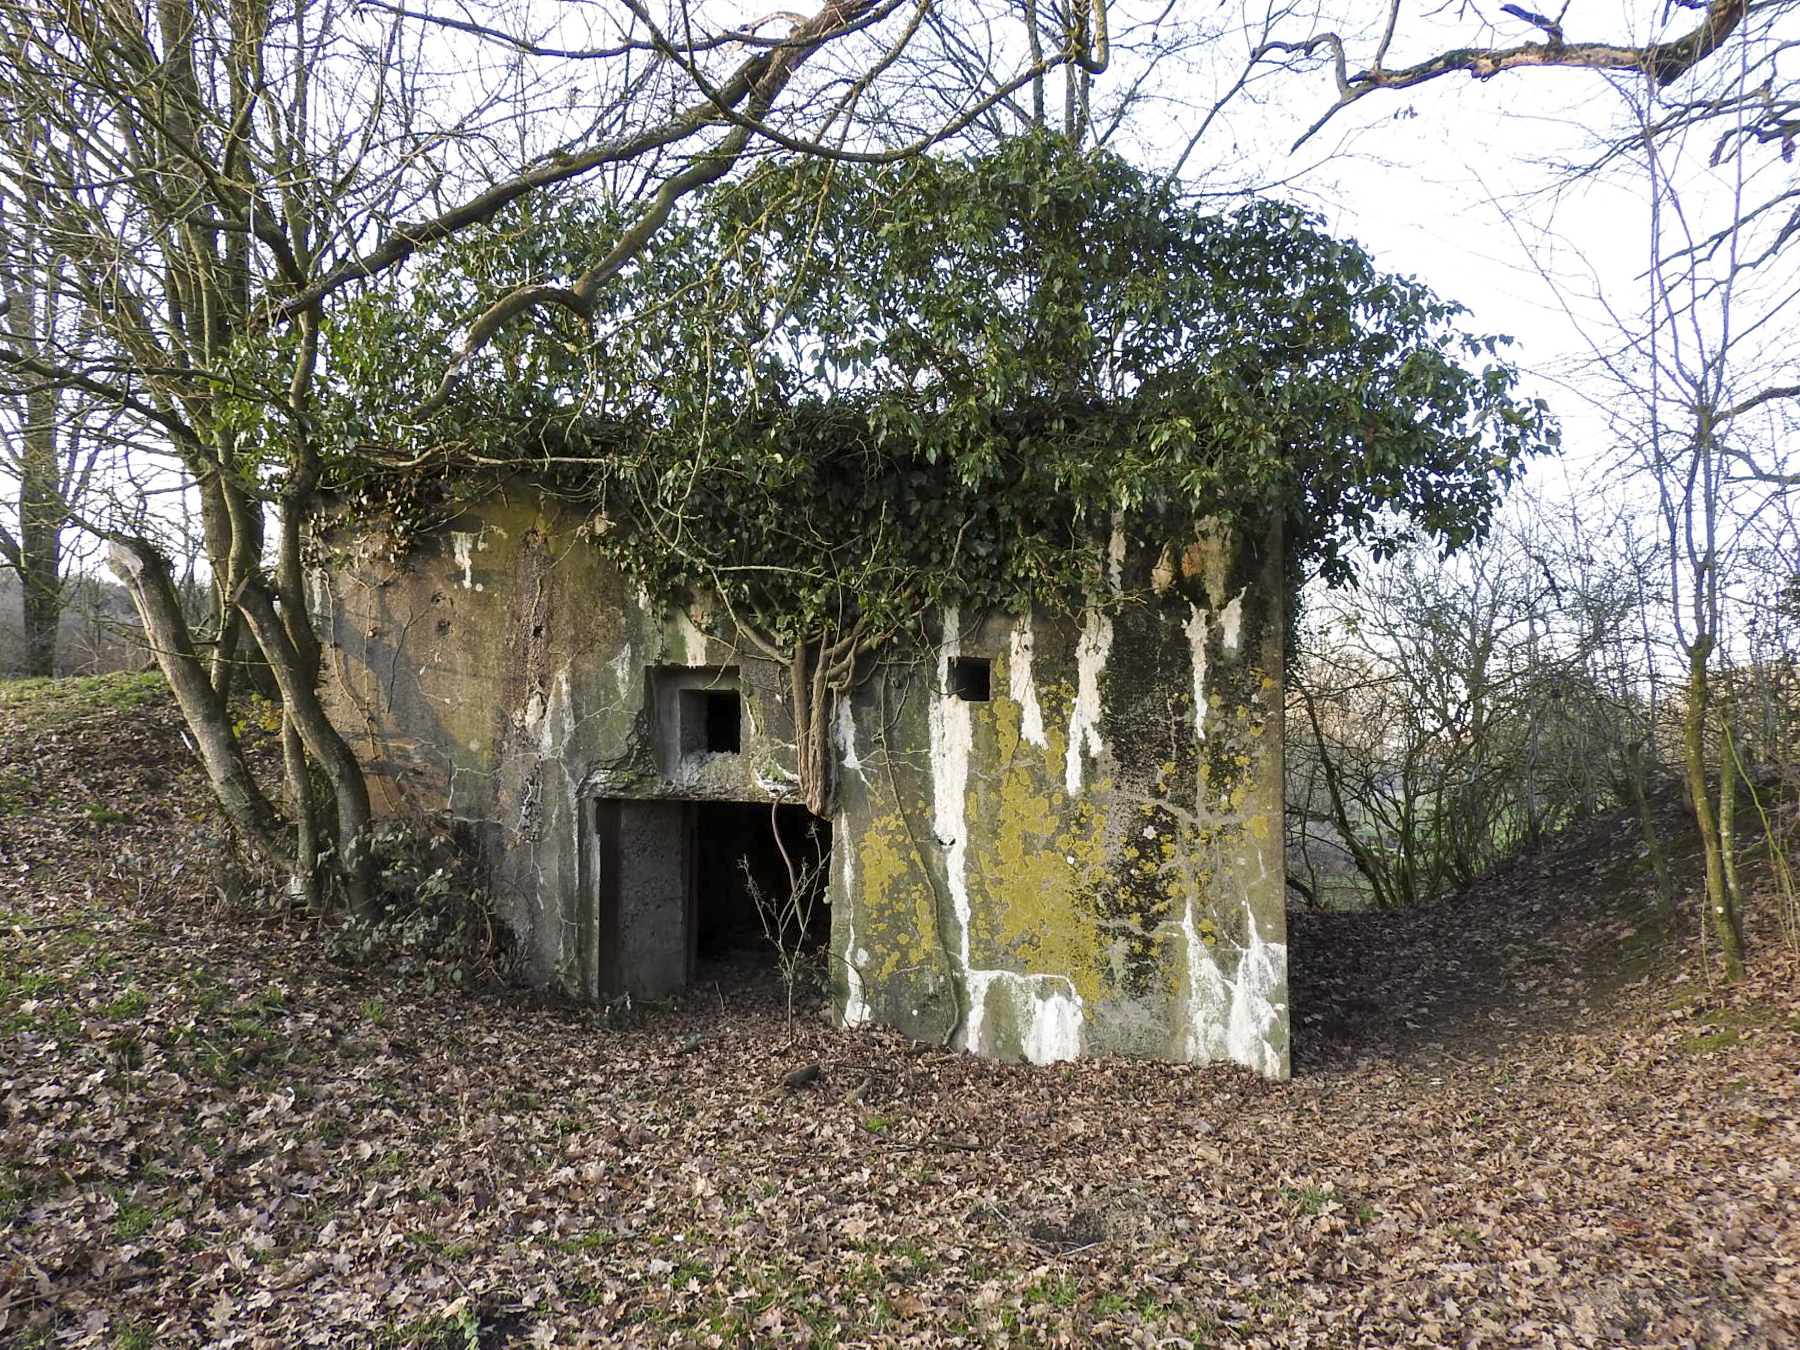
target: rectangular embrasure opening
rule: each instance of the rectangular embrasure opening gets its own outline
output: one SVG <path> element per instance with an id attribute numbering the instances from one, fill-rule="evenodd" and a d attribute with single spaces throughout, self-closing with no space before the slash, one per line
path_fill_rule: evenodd
<path id="1" fill-rule="evenodd" d="M 991 662 L 988 658 L 956 657 L 949 661 L 947 693 L 951 696 L 968 702 L 988 702 L 991 697 Z"/>
<path id="2" fill-rule="evenodd" d="M 741 752 L 742 720 L 741 696 L 736 689 L 687 689 L 680 692 L 678 706 L 680 748 L 682 753 L 737 754 Z"/>

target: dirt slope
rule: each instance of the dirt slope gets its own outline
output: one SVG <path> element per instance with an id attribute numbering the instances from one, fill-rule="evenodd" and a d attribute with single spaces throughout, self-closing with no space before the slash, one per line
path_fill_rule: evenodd
<path id="1" fill-rule="evenodd" d="M 809 1021 L 791 1046 L 768 986 L 722 982 L 611 1030 L 595 1012 L 447 991 L 321 961 L 316 933 L 263 923 L 214 899 L 213 831 L 166 706 L 140 687 L 104 683 L 0 704 L 0 1345 L 285 1346 L 718 1345 L 1782 1346 L 1800 1344 L 1800 1013 L 1794 961 L 1764 939 L 1753 980 L 1731 991 L 1709 989 L 1692 959 L 1694 916 L 1683 913 L 1667 937 L 1642 915 L 1629 836 L 1598 821 L 1451 904 L 1395 917 L 1294 916 L 1295 1081 L 1271 1085 L 1237 1071 L 1106 1061 L 1035 1069 L 973 1061 L 875 1032 L 837 1034 Z M 782 1071 L 817 1061 L 820 1079 L 797 1093 L 776 1086 Z"/>

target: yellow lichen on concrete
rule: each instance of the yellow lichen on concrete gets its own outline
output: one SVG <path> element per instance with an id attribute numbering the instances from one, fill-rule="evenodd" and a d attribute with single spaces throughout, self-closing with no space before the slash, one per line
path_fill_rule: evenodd
<path id="1" fill-rule="evenodd" d="M 989 762 L 999 765 L 997 777 L 970 782 L 964 818 L 971 832 L 970 853 L 985 862 L 965 878 L 970 894 L 970 959 L 976 968 L 1028 975 L 1049 971 L 1065 977 L 1083 1001 L 1099 997 L 1104 989 L 1104 954 L 1095 923 L 1092 895 L 1105 878 L 1104 818 L 1084 802 L 1070 802 L 1061 784 L 1067 734 L 1047 727 L 1043 746 L 1022 737 L 1023 708 L 1016 700 L 1001 694 L 988 704 L 975 734 L 994 748 Z"/>
<path id="2" fill-rule="evenodd" d="M 914 863 L 914 847 L 897 812 L 870 819 L 856 843 L 855 873 L 860 896 L 856 899 L 858 944 L 869 951 L 869 965 L 861 974 L 866 984 L 875 989 L 909 971 L 941 959 L 941 942 L 932 886 Z"/>
<path id="3" fill-rule="evenodd" d="M 1097 866 L 1104 860 L 1104 842 L 1092 832 L 1071 827 L 1069 807 L 1059 791 L 1041 781 L 1046 775 L 1018 762 L 1002 774 L 984 851 L 997 864 L 981 874 L 984 903 L 973 911 L 979 923 L 971 936 L 971 955 L 979 966 L 1023 973 L 1050 972 L 1065 975 L 1084 1001 L 1102 993 L 1102 955 L 1091 899 Z"/>

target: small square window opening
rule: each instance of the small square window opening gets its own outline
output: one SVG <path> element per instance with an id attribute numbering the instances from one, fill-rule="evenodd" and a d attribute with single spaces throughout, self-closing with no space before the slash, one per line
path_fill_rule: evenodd
<path id="1" fill-rule="evenodd" d="M 735 691 L 709 691 L 704 694 L 705 746 L 708 753 L 739 753 L 741 745 L 741 706 L 739 696 Z"/>
<path id="2" fill-rule="evenodd" d="M 679 703 L 681 753 L 736 754 L 741 752 L 742 713 L 740 695 L 736 690 L 689 689 L 681 691 Z"/>
<path id="3" fill-rule="evenodd" d="M 991 697 L 991 661 L 985 658 L 957 657 L 951 659 L 949 664 L 947 692 L 953 697 L 970 702 L 988 702 Z"/>

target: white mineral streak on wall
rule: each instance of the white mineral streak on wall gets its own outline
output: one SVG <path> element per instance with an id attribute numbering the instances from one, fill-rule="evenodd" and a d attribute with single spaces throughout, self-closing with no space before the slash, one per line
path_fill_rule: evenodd
<path id="1" fill-rule="evenodd" d="M 677 610 L 675 617 L 677 630 L 683 642 L 682 662 L 690 666 L 697 666 L 706 664 L 707 638 L 699 630 L 685 610 Z"/>
<path id="2" fill-rule="evenodd" d="M 1023 1055 L 1032 1063 L 1041 1064 L 1077 1058 L 1081 1052 L 1083 1014 L 1081 1001 L 1065 976 L 1025 974 L 973 967 L 971 948 L 972 909 L 967 886 L 966 794 L 973 733 L 971 704 L 948 693 L 950 660 L 960 655 L 960 615 L 951 606 L 944 611 L 936 684 L 930 711 L 935 836 L 946 852 L 947 889 L 957 925 L 958 960 L 963 976 L 966 1005 L 962 1042 L 964 1048 L 980 1052 L 989 996 L 998 989 L 1013 999 Z"/>
<path id="3" fill-rule="evenodd" d="M 835 726 L 840 762 L 843 767 L 863 775 L 863 765 L 856 749 L 854 714 L 848 694 L 839 694 L 837 701 Z M 848 838 L 848 835 L 838 835 L 837 838 Z"/>
<path id="4" fill-rule="evenodd" d="M 574 767 L 566 757 L 576 726 L 569 665 L 563 665 L 551 680 L 549 697 L 537 729 L 540 760 L 546 778 L 555 773 L 561 780 L 560 788 L 548 782 L 541 785 L 542 803 L 574 803 L 576 808 L 565 813 L 564 857 L 572 860 L 580 857 L 583 844 L 583 809 Z M 530 902 L 535 912 L 534 924 L 542 921 L 547 910 L 554 913 L 546 888 L 534 887 Z M 539 860 L 533 864 L 534 872 L 543 865 Z M 540 852 L 538 860 L 553 855 Z"/>
<path id="5" fill-rule="evenodd" d="M 1242 604 L 1247 588 L 1240 590 L 1228 603 L 1221 615 L 1222 633 L 1224 648 L 1228 651 L 1236 651 L 1239 647 L 1242 616 Z"/>
<path id="6" fill-rule="evenodd" d="M 1079 794 L 1082 788 L 1084 749 L 1097 758 L 1105 749 L 1099 732 L 1100 704 L 1099 680 L 1109 655 L 1113 636 L 1112 620 L 1093 607 L 1087 611 L 1083 632 L 1077 644 L 1077 690 L 1071 716 L 1066 756 L 1065 785 L 1070 797 Z"/>
<path id="7" fill-rule="evenodd" d="M 1286 977 L 1286 944 L 1263 941 L 1252 913 L 1246 908 L 1247 943 L 1241 952 L 1234 977 L 1227 982 L 1215 956 L 1200 937 L 1194 915 L 1197 897 L 1188 899 L 1181 926 L 1187 946 L 1188 982 L 1188 1024 L 1183 1056 L 1194 1063 L 1226 1058 L 1270 1077 L 1279 1077 L 1283 1067 L 1270 1035 L 1281 1027 L 1287 1006 L 1274 1000 Z"/>
<path id="8" fill-rule="evenodd" d="M 1082 1002 L 1066 978 L 1055 976 L 1009 976 L 1017 985 L 1017 994 L 1032 999 L 1031 1016 L 1023 1020 L 1022 1052 L 1029 1062 L 1040 1065 L 1078 1058 L 1081 1052 L 1083 1025 Z M 1050 988 L 1051 982 L 1067 986 L 1066 990 Z"/>
<path id="9" fill-rule="evenodd" d="M 473 555 L 479 545 L 480 532 L 452 531 L 450 535 L 451 543 L 456 562 L 462 571 L 462 586 L 467 590 L 476 590 L 483 589 L 474 583 L 472 573 Z"/>
<path id="10" fill-rule="evenodd" d="M 857 907 L 851 904 L 844 907 L 845 935 L 842 958 L 846 973 L 846 994 L 842 1019 L 843 1027 L 850 1028 L 862 1026 L 871 1020 L 872 1013 L 866 999 L 861 970 L 869 959 L 869 953 L 858 945 L 854 920 Z M 837 894 L 841 896 L 851 896 L 854 890 L 855 876 L 854 865 L 855 851 L 847 846 L 831 850 L 841 869 Z M 833 839 L 844 840 L 851 839 L 848 814 L 840 810 L 834 825 Z"/>
<path id="11" fill-rule="evenodd" d="M 1209 705 L 1206 690 L 1206 683 L 1208 667 L 1206 646 L 1208 626 L 1206 613 L 1196 605 L 1190 604 L 1191 615 L 1185 630 L 1191 645 L 1193 669 L 1194 722 L 1197 740 L 1206 740 L 1206 716 Z"/>
<path id="12" fill-rule="evenodd" d="M 772 799 L 785 800 L 798 785 L 798 774 L 776 765 L 774 776 L 763 773 L 760 769 L 753 772 L 753 780 L 760 791 Z M 693 764 L 689 770 L 690 775 L 697 774 L 699 765 L 704 759 L 705 755 L 691 755 L 682 761 L 684 765 Z"/>
<path id="13" fill-rule="evenodd" d="M 1233 986 L 1229 1021 L 1225 1035 L 1228 1057 L 1272 1078 L 1282 1073 L 1280 1060 L 1270 1036 L 1285 1020 L 1286 1004 L 1273 1001 L 1285 983 L 1286 944 L 1262 941 L 1253 916 L 1247 913 L 1248 943 L 1243 952 Z"/>
<path id="14" fill-rule="evenodd" d="M 574 717 L 569 666 L 559 669 L 551 682 L 547 701 L 534 691 L 531 702 L 537 713 L 536 724 L 540 754 L 561 764 L 561 756 L 574 732 Z"/>
<path id="15" fill-rule="evenodd" d="M 1011 632 L 1008 670 L 1010 698 L 1021 707 L 1021 738 L 1029 743 L 1042 748 L 1047 745 L 1041 709 L 1038 701 L 1033 674 L 1034 635 L 1031 616 L 1027 614 L 1018 619 Z"/>

